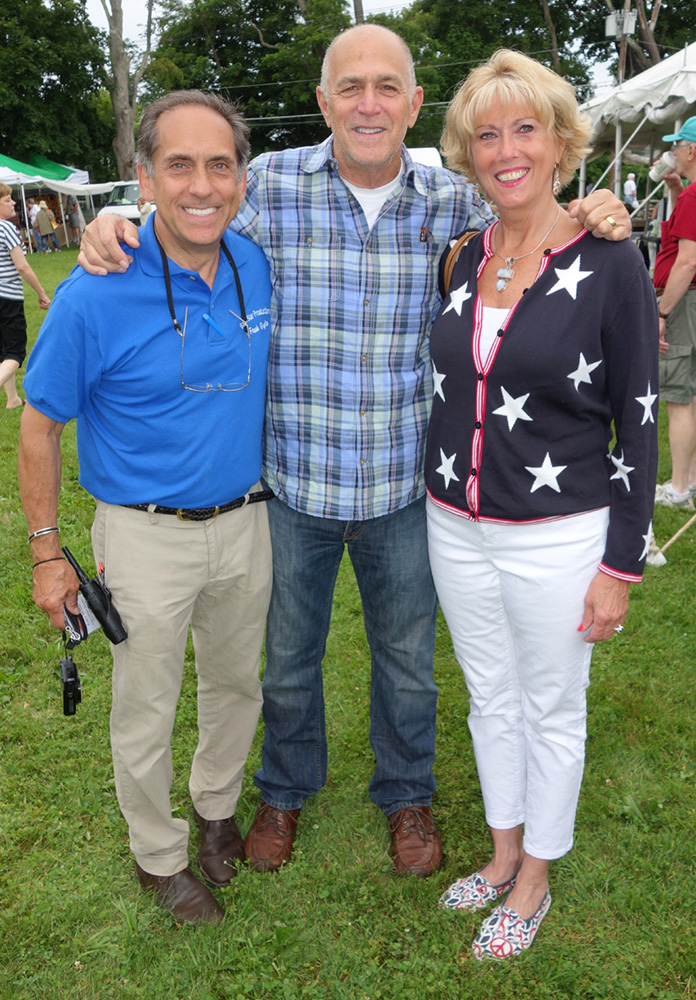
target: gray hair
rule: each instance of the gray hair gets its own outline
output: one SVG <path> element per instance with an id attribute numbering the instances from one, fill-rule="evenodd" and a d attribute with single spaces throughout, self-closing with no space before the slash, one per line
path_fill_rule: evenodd
<path id="1" fill-rule="evenodd" d="M 163 113 L 180 107 L 195 106 L 206 107 L 221 115 L 232 129 L 237 162 L 238 176 L 241 181 L 248 160 L 250 151 L 249 128 L 244 118 L 235 105 L 227 101 L 218 95 L 195 90 L 179 90 L 170 93 L 158 99 L 147 107 L 140 122 L 138 138 L 137 162 L 151 178 L 154 171 L 154 154 L 159 144 L 158 119 Z"/>
<path id="2" fill-rule="evenodd" d="M 402 49 L 407 69 L 407 85 L 409 89 L 409 96 L 412 97 L 416 89 L 417 83 L 414 63 L 410 49 L 404 39 L 395 32 L 383 26 L 374 24 L 359 24 L 347 29 L 334 37 L 327 49 L 322 63 L 320 89 L 324 97 L 328 99 L 329 79 L 329 62 L 332 51 L 338 42 L 347 35 L 353 33 L 365 33 L 384 32 L 396 39 Z"/>

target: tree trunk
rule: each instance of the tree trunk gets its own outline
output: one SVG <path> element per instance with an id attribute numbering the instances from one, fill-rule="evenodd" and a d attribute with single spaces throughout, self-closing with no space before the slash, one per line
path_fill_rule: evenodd
<path id="1" fill-rule="evenodd" d="M 643 43 L 648 52 L 650 59 L 652 65 L 656 65 L 663 59 L 654 36 L 654 30 L 662 0 L 655 0 L 653 11 L 650 21 L 647 20 L 644 0 L 636 0 L 636 8 L 638 16 L 639 29 Z"/>
<path id="2" fill-rule="evenodd" d="M 550 39 L 551 54 L 553 66 L 558 70 L 560 67 L 560 60 L 558 50 L 557 36 L 550 12 L 548 0 L 539 0 L 544 14 L 544 19 L 549 33 Z"/>
<path id="3" fill-rule="evenodd" d="M 153 0 L 147 0 L 147 16 L 146 47 L 134 76 L 130 77 L 131 58 L 126 49 L 123 36 L 123 19 L 122 0 L 101 0 L 109 26 L 109 50 L 111 69 L 109 88 L 115 123 L 115 137 L 113 143 L 120 180 L 130 180 L 136 177 L 135 148 L 135 136 L 134 131 L 137 89 L 150 56 Z"/>

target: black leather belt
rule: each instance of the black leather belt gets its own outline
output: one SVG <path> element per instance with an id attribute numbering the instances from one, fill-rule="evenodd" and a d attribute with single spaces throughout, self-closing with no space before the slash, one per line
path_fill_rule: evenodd
<path id="1" fill-rule="evenodd" d="M 176 515 L 180 520 L 201 521 L 214 518 L 220 514 L 243 507 L 248 504 L 271 500 L 275 496 L 271 490 L 250 493 L 231 502 L 215 507 L 191 509 L 173 508 L 147 504 L 122 504 L 123 507 L 157 514 Z"/>

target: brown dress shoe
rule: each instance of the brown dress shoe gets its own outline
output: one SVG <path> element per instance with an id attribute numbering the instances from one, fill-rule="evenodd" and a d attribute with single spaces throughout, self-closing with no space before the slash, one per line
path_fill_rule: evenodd
<path id="1" fill-rule="evenodd" d="M 402 808 L 388 817 L 391 836 L 391 847 L 394 866 L 397 872 L 425 878 L 432 874 L 441 864 L 443 854 L 441 842 L 436 831 L 430 807 L 413 807 Z"/>
<path id="2" fill-rule="evenodd" d="M 207 881 L 218 887 L 226 886 L 237 873 L 236 863 L 245 859 L 244 843 L 233 816 L 222 820 L 206 820 L 200 816 L 194 807 L 193 811 L 195 819 L 201 833 L 201 846 L 198 858 L 201 873 Z"/>
<path id="3" fill-rule="evenodd" d="M 246 856 L 252 868 L 258 871 L 274 872 L 288 860 L 292 852 L 299 809 L 280 811 L 262 801 L 259 805 L 253 822 L 245 841 Z"/>
<path id="4" fill-rule="evenodd" d="M 138 880 L 143 888 L 155 893 L 159 905 L 170 912 L 177 921 L 192 923 L 218 923 L 225 914 L 208 888 L 197 879 L 188 867 L 172 876 L 157 876 L 144 871 L 136 862 L 135 867 Z"/>

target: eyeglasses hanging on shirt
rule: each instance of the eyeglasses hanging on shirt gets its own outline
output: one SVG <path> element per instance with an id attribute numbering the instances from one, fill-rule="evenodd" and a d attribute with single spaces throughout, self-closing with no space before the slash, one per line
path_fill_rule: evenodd
<path id="1" fill-rule="evenodd" d="M 238 379 L 230 382 L 209 382 L 188 384 L 185 375 L 185 349 L 188 306 L 185 310 L 183 330 L 177 319 L 174 308 L 170 273 L 167 257 L 155 233 L 162 260 L 163 272 L 169 310 L 174 328 L 181 340 L 180 364 L 181 384 L 185 390 L 204 393 L 213 391 L 232 392 L 239 391 L 249 386 L 251 366 L 251 340 L 241 283 L 235 262 L 224 241 L 220 241 L 221 248 L 233 272 L 241 312 L 241 316 L 230 309 L 228 311 L 240 324 L 242 336 L 246 338 L 246 350 L 241 352 L 246 364 L 246 373 L 243 366 Z M 218 336 L 225 338 L 229 336 L 207 312 L 202 318 Z M 236 324 L 230 332 L 231 336 L 237 328 Z"/>

